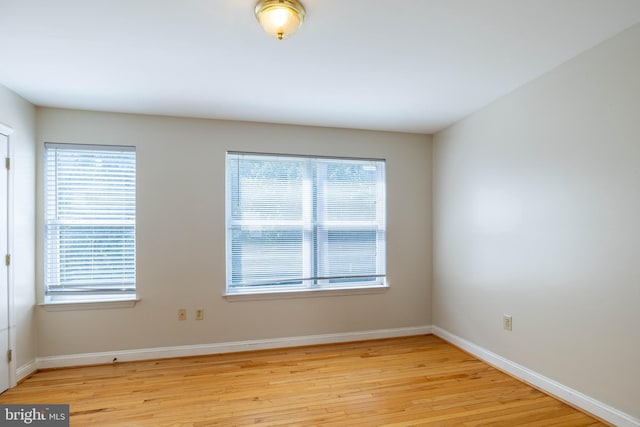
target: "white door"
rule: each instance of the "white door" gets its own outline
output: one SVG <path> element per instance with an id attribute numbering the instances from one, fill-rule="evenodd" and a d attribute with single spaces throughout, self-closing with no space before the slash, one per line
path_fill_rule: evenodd
<path id="1" fill-rule="evenodd" d="M 5 257 L 8 253 L 8 170 L 5 166 L 5 159 L 9 157 L 8 137 L 0 132 L 0 239 L 0 393 L 9 388 L 10 384 L 9 367 L 9 361 L 7 357 L 9 346 L 9 269 Z"/>

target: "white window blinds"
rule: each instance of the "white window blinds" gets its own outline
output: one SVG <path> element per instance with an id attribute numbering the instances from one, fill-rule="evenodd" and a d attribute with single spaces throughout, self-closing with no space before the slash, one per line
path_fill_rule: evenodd
<path id="1" fill-rule="evenodd" d="M 227 153 L 227 198 L 226 202 L 227 236 L 227 293 L 284 291 L 298 289 L 360 287 L 385 285 L 385 162 L 381 160 L 365 160 L 299 157 L 238 153 Z"/>
<path id="2" fill-rule="evenodd" d="M 45 148 L 45 283 L 47 296 L 64 295 L 135 294 L 136 266 L 135 226 L 136 210 L 136 155 L 134 147 L 109 146 L 96 146 L 46 143 Z"/>

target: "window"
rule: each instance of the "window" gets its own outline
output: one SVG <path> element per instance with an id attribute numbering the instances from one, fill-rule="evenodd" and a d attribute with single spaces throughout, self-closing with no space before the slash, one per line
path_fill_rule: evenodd
<path id="1" fill-rule="evenodd" d="M 385 253 L 386 241 L 385 218 L 385 162 L 381 160 L 366 160 L 300 157 L 239 153 L 228 153 L 226 162 L 227 294 L 280 292 L 304 290 L 356 288 L 385 286 Z"/>
<path id="2" fill-rule="evenodd" d="M 136 215 L 136 155 L 134 147 L 109 146 L 96 146 L 46 143 L 45 148 L 45 289 L 46 302 L 134 298 L 136 287 L 135 219 Z"/>

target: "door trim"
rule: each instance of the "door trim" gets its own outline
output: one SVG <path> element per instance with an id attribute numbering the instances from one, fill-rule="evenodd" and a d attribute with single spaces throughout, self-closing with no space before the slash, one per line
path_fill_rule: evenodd
<path id="1" fill-rule="evenodd" d="M 14 157 L 13 140 L 10 136 L 15 132 L 13 128 L 0 122 L 0 134 L 6 136 L 8 144 L 8 156 L 13 160 L 7 174 L 7 247 L 8 253 L 13 255 L 14 231 L 14 180 L 14 172 L 15 166 Z M 12 358 L 8 368 L 9 372 L 9 387 L 15 387 L 17 383 L 16 370 L 16 361 L 17 357 L 16 352 L 16 326 L 14 304 L 14 267 L 15 263 L 13 258 L 11 264 L 8 268 L 8 315 L 9 325 L 8 329 L 9 343 L 9 348 L 12 352 Z M 0 359 L 6 357 L 5 355 L 0 355 Z"/>

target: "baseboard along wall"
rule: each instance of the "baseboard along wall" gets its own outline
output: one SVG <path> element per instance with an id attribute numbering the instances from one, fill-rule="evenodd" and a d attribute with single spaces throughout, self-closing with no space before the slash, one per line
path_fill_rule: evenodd
<path id="1" fill-rule="evenodd" d="M 134 361 L 167 358 L 196 356 L 237 352 L 335 343 L 360 341 L 418 335 L 432 334 L 431 325 L 399 328 L 303 336 L 267 339 L 207 344 L 140 349 L 44 357 L 40 357 L 35 360 L 35 369 L 44 369 L 114 363 L 114 358 L 118 362 Z M 26 366 L 21 372 L 29 372 Z"/>

